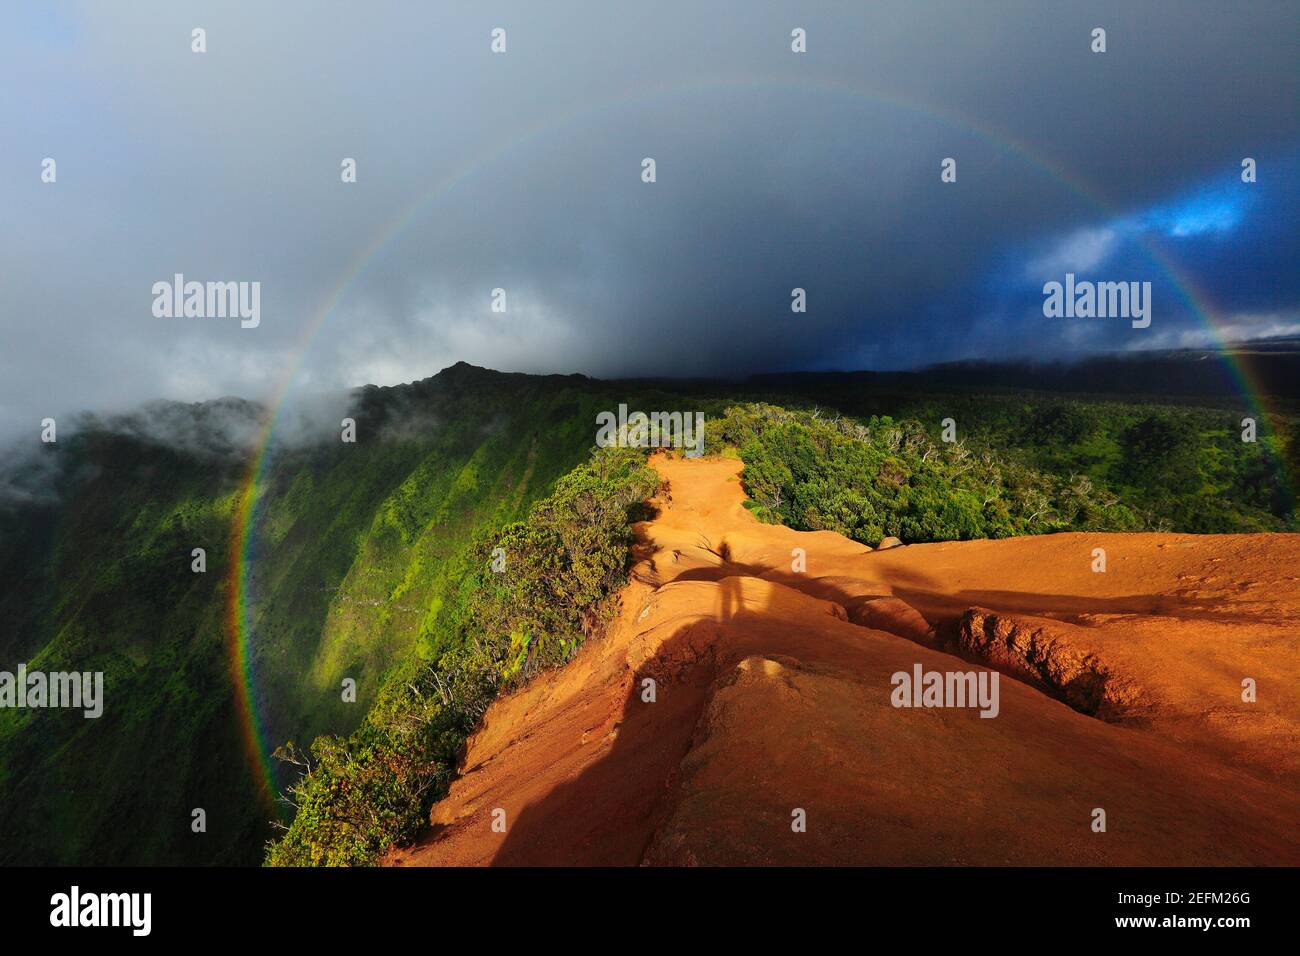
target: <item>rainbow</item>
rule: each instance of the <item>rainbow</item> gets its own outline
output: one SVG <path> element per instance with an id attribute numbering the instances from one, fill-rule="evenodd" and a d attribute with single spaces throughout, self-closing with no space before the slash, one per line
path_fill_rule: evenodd
<path id="1" fill-rule="evenodd" d="M 273 392 L 244 479 L 236 495 L 230 542 L 226 616 L 226 643 L 245 748 L 260 790 L 272 801 L 277 789 L 264 725 L 259 717 L 253 641 L 252 549 L 262 493 L 273 441 L 288 396 L 316 337 L 361 275 L 425 208 L 463 182 L 527 144 L 578 122 L 617 109 L 666 97 L 733 91 L 806 92 L 851 98 L 922 116 L 976 137 L 1040 170 L 1111 218 L 1121 213 L 1092 187 L 1055 160 L 999 128 L 893 92 L 874 91 L 831 80 L 738 76 L 661 86 L 632 95 L 616 96 L 529 125 L 521 132 L 461 164 L 424 191 L 375 233 L 369 242 L 358 251 L 308 320 L 283 374 Z M 1139 239 L 1144 251 L 1168 279 L 1189 311 L 1209 330 L 1214 342 L 1225 344 L 1214 309 L 1203 294 L 1156 243 Z M 1261 423 L 1272 414 L 1245 363 L 1229 351 L 1219 350 L 1234 385 Z"/>

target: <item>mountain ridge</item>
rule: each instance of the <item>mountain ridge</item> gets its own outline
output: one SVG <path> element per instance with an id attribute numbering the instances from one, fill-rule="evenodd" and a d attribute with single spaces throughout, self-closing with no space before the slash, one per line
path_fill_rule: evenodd
<path id="1" fill-rule="evenodd" d="M 390 851 L 388 865 L 885 864 L 1139 865 L 1296 864 L 1300 842 L 1290 825 L 1300 804 L 1285 782 L 1297 769 L 1289 741 L 1300 726 L 1300 712 L 1275 690 L 1294 681 L 1297 656 L 1276 653 L 1300 621 L 1300 580 L 1279 570 L 1300 555 L 1300 535 L 1245 536 L 1228 550 L 1271 613 L 1269 636 L 1252 635 L 1255 606 L 1246 624 L 1208 623 L 1206 598 L 1160 599 L 1164 585 L 1216 560 L 1224 542 L 1177 535 L 1082 534 L 910 546 L 877 552 L 828 532 L 800 532 L 756 522 L 744 505 L 734 460 L 677 461 L 651 459 L 664 481 L 657 517 L 639 526 L 639 557 L 616 625 L 574 661 L 494 703 L 468 745 L 460 776 L 430 814 L 431 828 L 414 847 Z M 1107 657 L 1116 674 L 1145 687 L 1145 707 L 1105 722 L 1046 694 L 1003 660 L 974 657 L 970 663 L 1003 668 L 1001 712 L 990 721 L 964 710 L 906 711 L 890 706 L 890 673 L 920 664 L 943 672 L 971 665 L 877 615 L 870 627 L 852 623 L 855 609 L 887 600 L 923 614 L 933 634 L 955 633 L 976 590 L 1009 621 L 1027 621 L 1026 606 L 1116 644 Z M 1103 607 L 1136 587 L 1155 589 L 1121 614 L 1079 615 L 1074 603 Z M 1248 672 L 1276 691 L 1266 707 L 1242 702 L 1238 675 Z M 1116 557 L 1110 574 L 1088 573 L 1089 548 L 1101 543 Z M 1213 647 L 1236 672 L 1202 668 L 1196 657 Z M 807 573 L 788 571 L 793 546 L 807 550 Z M 1237 594 L 1222 594 L 1215 609 L 1243 608 Z M 1092 828 L 1098 806 L 1108 814 L 1106 833 Z M 1062 555 L 1074 555 L 1082 574 L 1063 569 Z M 792 829 L 792 814 L 803 811 L 807 829 Z"/>

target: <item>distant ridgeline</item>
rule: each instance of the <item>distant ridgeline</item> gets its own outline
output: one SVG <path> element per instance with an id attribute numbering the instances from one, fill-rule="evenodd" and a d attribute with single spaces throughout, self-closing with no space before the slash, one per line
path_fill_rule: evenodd
<path id="1" fill-rule="evenodd" d="M 1153 350 L 1095 355 L 1075 361 L 1001 361 L 979 360 L 946 363 L 912 371 L 884 372 L 857 371 L 755 375 L 745 382 L 758 395 L 769 396 L 775 393 L 816 393 L 823 403 L 841 407 L 854 401 L 848 393 L 866 397 L 902 392 L 932 393 L 951 391 L 1036 391 L 1117 397 L 1160 396 L 1182 403 L 1240 404 L 1244 377 L 1252 390 L 1293 414 L 1300 410 L 1300 339 L 1276 338 L 1216 349 Z"/>
<path id="2" fill-rule="evenodd" d="M 990 388 L 880 388 L 845 375 L 787 376 L 741 383 L 595 380 L 497 373 L 460 364 L 414 385 L 354 391 L 355 444 L 340 443 L 338 431 L 269 451 L 246 552 L 248 666 L 231 667 L 231 545 L 251 452 L 168 440 L 162 430 L 91 421 L 47 448 L 48 492 L 25 501 L 0 497 L 0 671 L 103 672 L 102 716 L 52 709 L 0 709 L 0 863 L 259 863 L 277 830 L 249 751 L 240 694 L 249 692 L 265 745 L 287 759 L 275 783 L 301 811 L 269 855 L 275 863 L 364 863 L 416 829 L 452 776 L 459 746 L 496 690 L 563 661 L 606 620 L 626 569 L 637 505 L 654 490 L 641 448 L 594 448 L 598 415 L 620 406 L 706 414 L 705 454 L 739 454 L 756 516 L 800 528 L 828 528 L 873 545 L 886 534 L 914 542 L 1071 529 L 1241 531 L 1294 529 L 1295 419 L 1273 417 L 1243 442 L 1242 412 L 1228 403 L 1087 400 L 1007 392 L 1005 380 L 970 382 Z M 225 399 L 199 406 L 155 405 L 140 414 L 188 421 L 188 434 L 227 433 L 232 421 L 255 434 L 262 408 Z M 196 574 L 190 555 L 202 547 L 207 569 Z M 195 809 L 204 810 L 204 832 L 195 832 Z"/>

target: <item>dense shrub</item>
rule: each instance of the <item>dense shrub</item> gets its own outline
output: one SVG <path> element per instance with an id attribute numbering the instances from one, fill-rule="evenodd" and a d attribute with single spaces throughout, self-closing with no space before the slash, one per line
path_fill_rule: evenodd
<path id="1" fill-rule="evenodd" d="M 733 406 L 722 419 L 712 423 L 714 447 L 735 447 L 745 464 L 743 481 L 760 517 L 804 530 L 832 530 L 873 546 L 888 535 L 915 542 L 994 537 L 1072 529 L 1130 530 L 1139 526 L 1137 516 L 1084 475 L 1049 476 L 987 451 L 974 452 L 963 442 L 934 442 L 918 421 L 876 417 L 860 422 L 762 405 Z"/>
<path id="2" fill-rule="evenodd" d="M 611 598 L 624 580 L 633 536 L 630 526 L 658 483 L 640 451 L 629 449 L 601 449 L 584 464 L 558 480 L 550 496 L 534 504 L 527 519 L 480 538 L 473 547 L 478 557 L 457 645 L 433 663 L 409 661 L 389 677 L 361 727 L 349 737 L 319 736 L 305 755 L 290 743 L 276 753 L 303 773 L 287 794 L 297 813 L 283 837 L 268 848 L 269 865 L 354 865 L 371 863 L 391 845 L 409 840 L 419 830 L 432 803 L 446 793 L 465 741 L 502 685 L 524 680 L 539 669 L 568 660 L 584 640 L 596 633 L 612 612 Z M 504 569 L 492 570 L 496 556 L 504 557 Z"/>
<path id="3" fill-rule="evenodd" d="M 489 568 L 493 549 L 501 548 L 505 564 L 504 573 L 486 572 L 469 608 L 469 631 L 483 652 L 498 665 L 504 678 L 528 677 L 540 667 L 566 661 L 586 637 L 603 624 L 610 610 L 604 599 L 622 584 L 633 537 L 630 523 L 638 517 L 642 503 L 654 493 L 658 477 L 644 464 L 644 454 L 634 449 L 603 449 L 586 465 L 561 478 L 550 496 L 536 505 L 527 521 L 510 524 L 486 546 L 479 566 Z"/>
<path id="4" fill-rule="evenodd" d="M 921 424 L 931 439 L 938 439 L 941 419 L 953 417 L 965 447 L 977 457 L 987 454 L 1012 471 L 1027 470 L 1072 484 L 1086 478 L 1093 489 L 1088 497 L 1113 495 L 1135 516 L 1141 529 L 1207 533 L 1300 530 L 1295 491 L 1300 474 L 1300 422 L 1293 409 L 1281 404 L 1266 411 L 1233 401 L 1214 404 L 1095 396 L 1086 398 L 1039 393 L 1010 393 L 972 372 L 971 387 L 936 393 L 856 382 L 836 384 L 818 379 L 800 395 L 784 396 L 778 404 L 794 408 L 814 400 L 865 423 L 874 415 Z M 1243 420 L 1254 418 L 1258 432 L 1255 442 L 1242 441 Z M 770 390 L 760 394 L 765 401 L 777 397 Z"/>
<path id="5" fill-rule="evenodd" d="M 424 821 L 429 806 L 450 784 L 460 748 L 495 694 L 497 674 L 473 655 L 461 652 L 390 678 L 360 728 L 347 738 L 318 736 L 307 754 L 300 753 L 292 742 L 277 750 L 276 756 L 297 766 L 304 775 L 289 788 L 287 799 L 297 810 L 284 837 L 269 847 L 268 864 L 282 866 L 367 864 L 390 845 L 413 837 Z"/>

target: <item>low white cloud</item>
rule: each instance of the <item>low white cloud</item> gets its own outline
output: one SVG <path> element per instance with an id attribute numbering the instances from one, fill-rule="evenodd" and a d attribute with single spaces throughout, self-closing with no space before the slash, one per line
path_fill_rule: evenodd
<path id="1" fill-rule="evenodd" d="M 1214 327 L 1178 328 L 1156 333 L 1132 344 L 1130 349 L 1212 348 L 1224 343 L 1243 343 L 1256 340 L 1300 335 L 1300 310 L 1291 312 L 1237 313 L 1215 322 Z"/>
<path id="2" fill-rule="evenodd" d="M 1025 269 L 1025 278 L 1033 284 L 1057 278 L 1067 272 L 1080 273 L 1091 272 L 1103 265 L 1118 247 L 1119 235 L 1114 229 L 1107 227 L 1091 227 L 1077 230 L 1051 242 L 1047 250 L 1029 261 Z"/>

